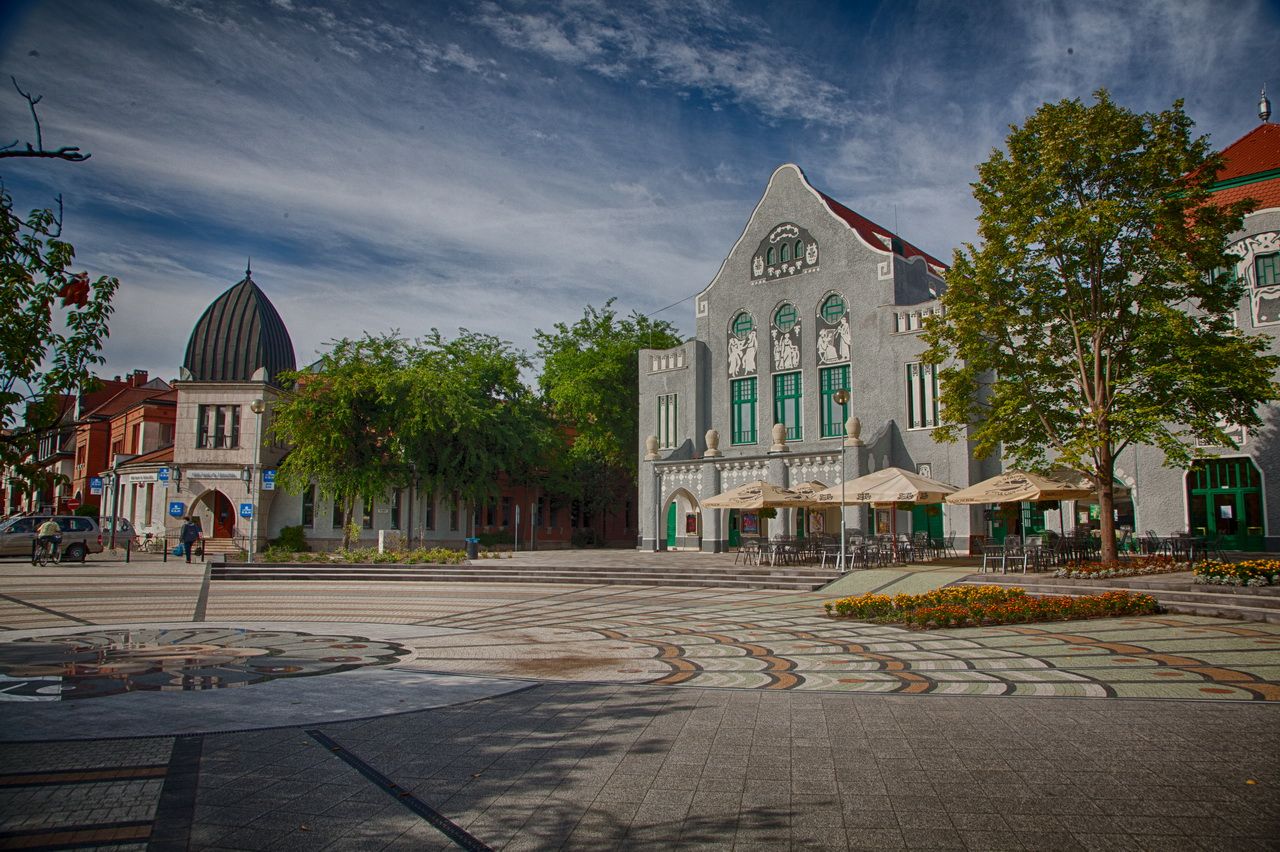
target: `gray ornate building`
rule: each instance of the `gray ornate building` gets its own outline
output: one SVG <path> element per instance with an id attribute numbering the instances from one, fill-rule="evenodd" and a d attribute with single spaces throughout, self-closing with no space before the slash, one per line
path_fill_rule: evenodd
<path id="1" fill-rule="evenodd" d="M 788 487 L 814 481 L 830 486 L 890 465 L 905 468 L 963 487 L 1001 472 L 1000 459 L 973 460 L 965 443 L 939 445 L 931 436 L 938 419 L 936 371 L 920 361 L 925 348 L 918 335 L 924 318 L 938 311 L 945 264 L 813 188 L 797 165 L 777 168 L 741 235 L 710 284 L 695 297 L 696 335 L 677 348 L 640 354 L 640 547 L 725 550 L 745 532 L 799 533 L 818 528 L 838 530 L 839 509 L 815 513 L 780 509 L 773 520 L 734 511 L 702 509 L 703 499 L 759 478 Z M 1163 467 L 1164 455 L 1148 446 L 1128 450 L 1117 459 L 1117 475 L 1131 496 L 1118 507 L 1118 522 L 1140 531 L 1217 533 L 1228 549 L 1280 550 L 1280 492 L 1273 483 L 1280 481 L 1280 455 L 1276 448 L 1277 407 L 1267 406 L 1262 430 L 1238 434 L 1239 450 L 1201 448 L 1206 457 L 1188 471 Z M 1265 123 L 1223 151 L 1228 166 L 1218 176 L 1223 201 L 1252 196 L 1262 202 L 1232 243 L 1239 274 L 1249 285 L 1236 316 L 1243 331 L 1276 336 L 1280 324 L 1280 165 L 1280 127 Z M 946 506 L 899 511 L 896 529 L 953 533 L 960 549 L 972 534 L 1002 538 L 1004 519 L 980 507 Z M 1023 508 L 1023 529 L 1070 527 L 1096 520 L 1097 507 L 1066 504 L 1066 518 L 1029 504 Z M 844 525 L 869 530 L 888 530 L 891 510 L 848 507 Z M 851 394 L 846 412 L 834 399 L 842 387 Z"/>

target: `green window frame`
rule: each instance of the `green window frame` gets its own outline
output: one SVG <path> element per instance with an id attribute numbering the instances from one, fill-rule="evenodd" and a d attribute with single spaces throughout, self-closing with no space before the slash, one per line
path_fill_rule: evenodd
<path id="1" fill-rule="evenodd" d="M 786 428 L 786 436 L 789 441 L 802 439 L 802 381 L 800 372 L 792 372 L 773 375 L 774 404 L 774 422 L 783 424 Z"/>
<path id="2" fill-rule="evenodd" d="M 737 337 L 744 337 L 752 331 L 754 327 L 754 321 L 750 314 L 744 311 L 735 316 L 732 326 L 732 333 Z"/>
<path id="3" fill-rule="evenodd" d="M 374 506 L 372 498 L 365 498 L 363 504 L 362 527 L 367 530 L 373 528 L 373 512 Z"/>
<path id="4" fill-rule="evenodd" d="M 768 247 L 766 254 L 766 265 L 773 265 L 776 261 L 776 255 L 774 247 Z"/>
<path id="5" fill-rule="evenodd" d="M 845 433 L 846 410 L 847 406 L 841 406 L 835 402 L 834 397 L 838 390 L 851 390 L 849 383 L 849 365 L 838 365 L 819 369 L 821 407 L 821 437 L 826 438 L 843 437 Z"/>
<path id="6" fill-rule="evenodd" d="M 779 261 L 784 263 L 790 261 L 790 244 L 785 242 L 781 244 L 779 252 Z"/>
<path id="7" fill-rule="evenodd" d="M 1260 256 L 1255 259 L 1255 267 L 1256 287 L 1280 285 L 1280 253 L 1273 253 L 1266 255 Z"/>
<path id="8" fill-rule="evenodd" d="M 796 324 L 798 317 L 796 310 L 791 304 L 784 304 L 775 312 L 774 321 L 775 326 L 782 332 L 789 332 Z"/>
<path id="9" fill-rule="evenodd" d="M 731 444 L 757 444 L 757 377 L 748 377 L 731 381 Z"/>
<path id="10" fill-rule="evenodd" d="M 804 257 L 804 243 L 800 240 L 796 240 L 794 247 L 794 258 L 798 260 Z"/>
<path id="11" fill-rule="evenodd" d="M 678 398 L 676 394 L 666 394 L 658 396 L 657 403 L 657 435 L 659 442 L 659 447 L 666 449 L 676 447 L 677 435 Z"/>
<path id="12" fill-rule="evenodd" d="M 846 309 L 845 303 L 843 298 L 837 294 L 832 294 L 824 300 L 820 309 L 821 316 L 829 323 L 836 323 L 844 316 Z"/>
<path id="13" fill-rule="evenodd" d="M 908 428 L 916 429 L 937 427 L 939 418 L 937 374 L 935 365 L 927 365 L 920 362 L 906 364 L 908 423 Z"/>

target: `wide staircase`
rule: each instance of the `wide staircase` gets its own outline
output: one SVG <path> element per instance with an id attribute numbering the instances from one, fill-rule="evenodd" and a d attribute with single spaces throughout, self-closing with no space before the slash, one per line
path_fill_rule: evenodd
<path id="1" fill-rule="evenodd" d="M 206 538 L 202 540 L 205 556 L 216 557 L 234 555 L 239 554 L 243 548 L 232 538 Z"/>
<path id="2" fill-rule="evenodd" d="M 247 564 L 235 561 L 215 562 L 211 570 L 212 581 L 300 581 L 365 582 L 376 581 L 522 583 L 704 587 L 777 590 L 809 592 L 820 588 L 840 576 L 832 567 L 797 565 L 780 566 L 734 564 L 734 554 L 661 553 L 657 554 L 605 550 L 601 551 L 563 551 L 520 554 L 512 558 L 482 559 L 455 565 L 332 564 Z"/>
<path id="3" fill-rule="evenodd" d="M 956 585 L 1006 584 L 1023 587 L 1029 594 L 1081 596 L 1123 589 L 1152 595 L 1168 612 L 1219 617 L 1280 624 L 1280 587 L 1243 587 L 1193 584 L 1191 572 L 1144 577 L 1112 578 L 1093 580 L 1072 580 L 1033 574 L 978 574 L 960 581 Z"/>

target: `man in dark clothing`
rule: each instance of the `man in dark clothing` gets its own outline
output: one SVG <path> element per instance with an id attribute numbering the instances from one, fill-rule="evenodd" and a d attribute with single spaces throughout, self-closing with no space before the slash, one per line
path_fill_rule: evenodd
<path id="1" fill-rule="evenodd" d="M 180 533 L 180 540 L 187 564 L 191 562 L 192 549 L 193 543 L 201 538 L 201 529 L 198 523 L 192 517 L 187 517 Z"/>

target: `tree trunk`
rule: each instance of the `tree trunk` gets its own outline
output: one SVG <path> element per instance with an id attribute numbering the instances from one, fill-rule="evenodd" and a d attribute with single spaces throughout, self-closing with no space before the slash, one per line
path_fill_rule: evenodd
<path id="1" fill-rule="evenodd" d="M 1098 481 L 1098 495 L 1100 518 L 1101 552 L 1100 557 L 1103 562 L 1112 562 L 1118 559 L 1115 531 L 1114 504 L 1114 457 L 1109 440 L 1103 442 L 1099 458 Z"/>
<path id="2" fill-rule="evenodd" d="M 350 528 L 353 521 L 354 503 L 354 498 L 348 498 L 344 501 L 343 522 L 343 529 L 342 550 L 347 551 L 351 549 L 351 545 Z"/>

